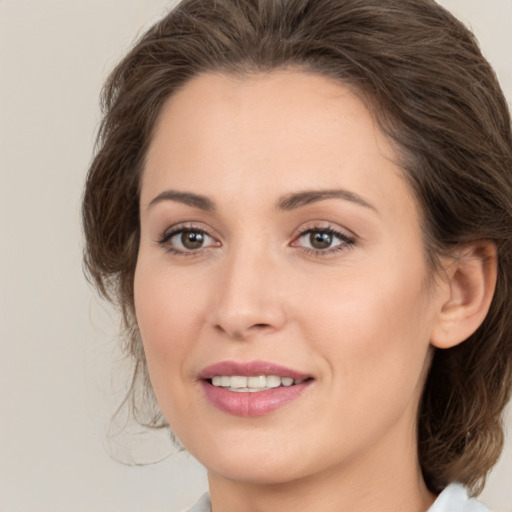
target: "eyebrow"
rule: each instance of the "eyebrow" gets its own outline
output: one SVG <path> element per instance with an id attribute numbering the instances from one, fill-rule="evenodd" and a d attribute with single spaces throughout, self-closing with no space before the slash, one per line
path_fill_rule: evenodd
<path id="1" fill-rule="evenodd" d="M 148 208 L 149 208 L 163 201 L 172 201 L 180 203 L 207 211 L 215 211 L 216 207 L 212 200 L 204 196 L 188 192 L 182 192 L 174 190 L 165 190 L 157 196 L 149 203 Z"/>
<path id="2" fill-rule="evenodd" d="M 276 204 L 276 209 L 284 211 L 287 211 L 296 209 L 312 203 L 329 199 L 342 199 L 370 209 L 377 212 L 376 208 L 357 194 L 343 189 L 333 189 L 331 190 L 311 190 L 288 194 L 278 200 Z"/>
<path id="3" fill-rule="evenodd" d="M 342 199 L 370 209 L 377 212 L 376 208 L 357 194 L 343 189 L 309 190 L 288 194 L 282 197 L 276 202 L 275 207 L 277 210 L 286 211 L 294 210 L 312 203 L 329 199 Z M 148 208 L 164 201 L 172 201 L 180 203 L 206 211 L 216 211 L 216 206 L 212 200 L 205 196 L 189 192 L 183 192 L 175 190 L 164 190 L 149 203 Z"/>

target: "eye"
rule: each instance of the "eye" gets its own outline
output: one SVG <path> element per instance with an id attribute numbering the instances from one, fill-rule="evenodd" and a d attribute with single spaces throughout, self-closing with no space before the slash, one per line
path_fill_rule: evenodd
<path id="1" fill-rule="evenodd" d="M 328 253 L 328 254 L 345 249 L 354 244 L 354 238 L 336 230 L 330 227 L 316 227 L 304 231 L 290 244 L 294 247 L 301 247 L 309 251 L 316 253 Z"/>
<path id="2" fill-rule="evenodd" d="M 201 229 L 190 227 L 173 229 L 166 232 L 158 242 L 161 245 L 171 252 L 180 254 L 189 253 L 213 246 L 217 246 L 220 244 L 205 231 Z"/>

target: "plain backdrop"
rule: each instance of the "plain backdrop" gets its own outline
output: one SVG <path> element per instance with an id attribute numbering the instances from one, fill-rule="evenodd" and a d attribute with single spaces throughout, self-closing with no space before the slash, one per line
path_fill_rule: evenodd
<path id="1" fill-rule="evenodd" d="M 78 216 L 81 193 L 99 119 L 98 95 L 107 74 L 141 31 L 169 9 L 170 2 L 162 0 L 0 0 L 0 369 L 0 512 L 82 512 L 175 511 L 189 506 L 206 487 L 206 478 L 199 464 L 184 453 L 172 453 L 166 432 L 152 436 L 133 428 L 126 434 L 109 421 L 124 390 L 126 371 L 116 343 L 118 321 L 87 285 L 81 271 L 81 230 Z M 495 66 L 509 101 L 512 97 L 512 0 L 443 0 L 443 4 L 474 29 L 488 58 Z M 512 512 L 512 440 L 509 436 L 504 456 L 491 476 L 482 498 L 497 512 Z M 157 464 L 137 466 L 132 463 L 163 459 Z M 512 432 L 512 414 L 507 421 Z"/>

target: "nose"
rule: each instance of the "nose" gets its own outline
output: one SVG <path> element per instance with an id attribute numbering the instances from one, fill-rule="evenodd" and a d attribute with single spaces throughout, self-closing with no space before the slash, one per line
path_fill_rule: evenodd
<path id="1" fill-rule="evenodd" d="M 277 262 L 267 255 L 250 250 L 245 250 L 232 255 L 223 262 L 223 266 L 218 275 L 218 290 L 216 294 L 212 320 L 215 329 L 231 339 L 241 341 L 246 340 L 256 335 L 263 335 L 278 331 L 286 324 L 285 291 L 282 286 L 283 282 L 283 273 Z"/>

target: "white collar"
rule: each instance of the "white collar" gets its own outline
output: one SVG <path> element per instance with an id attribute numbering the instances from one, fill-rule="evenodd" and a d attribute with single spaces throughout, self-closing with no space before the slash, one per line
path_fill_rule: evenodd
<path id="1" fill-rule="evenodd" d="M 446 487 L 427 512 L 490 512 L 486 506 L 474 499 L 469 497 L 466 489 L 460 484 L 455 483 Z M 199 500 L 188 512 L 211 512 L 211 504 L 209 494 L 205 492 Z"/>

